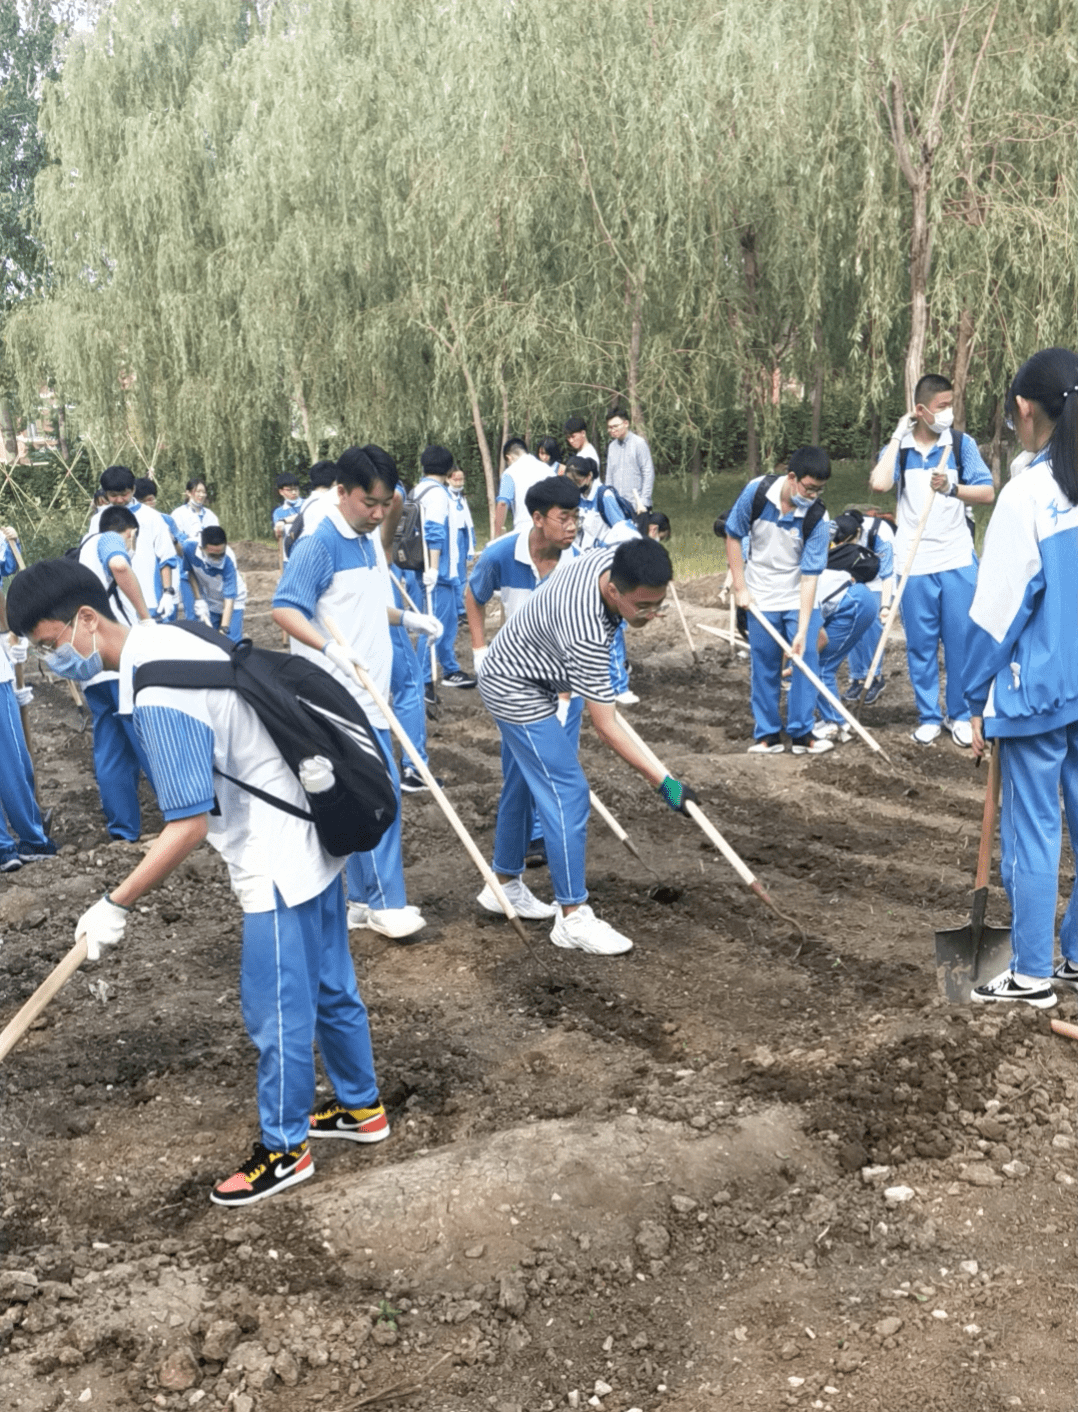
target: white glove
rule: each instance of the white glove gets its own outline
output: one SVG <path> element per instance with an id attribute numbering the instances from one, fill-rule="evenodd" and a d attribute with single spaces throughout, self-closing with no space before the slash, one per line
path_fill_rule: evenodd
<path id="1" fill-rule="evenodd" d="M 557 702 L 556 713 L 557 720 L 561 726 L 565 727 L 567 720 L 570 703 L 570 697 L 560 697 Z"/>
<path id="2" fill-rule="evenodd" d="M 170 587 L 163 589 L 158 601 L 157 608 L 154 616 L 161 622 L 168 622 L 174 620 L 177 614 L 178 598 L 176 590 Z"/>
<path id="3" fill-rule="evenodd" d="M 402 614 L 401 622 L 406 631 L 425 635 L 437 641 L 443 636 L 443 624 L 436 616 L 405 610 Z"/>
<path id="4" fill-rule="evenodd" d="M 882 604 L 879 610 L 878 616 L 882 626 L 886 622 L 891 611 L 891 605 L 886 605 Z"/>
<path id="5" fill-rule="evenodd" d="M 425 569 L 422 575 L 422 583 L 425 588 L 434 588 L 438 581 L 438 572 L 435 568 Z"/>
<path id="6" fill-rule="evenodd" d="M 17 704 L 20 708 L 26 707 L 30 705 L 34 698 L 33 689 L 29 686 L 25 686 L 21 688 L 16 688 L 14 693 Z"/>
<path id="7" fill-rule="evenodd" d="M 350 682 L 357 680 L 354 665 L 366 670 L 366 665 L 364 661 L 356 651 L 350 647 L 331 640 L 326 643 L 323 650 L 324 656 L 344 674 Z"/>
<path id="8" fill-rule="evenodd" d="M 194 603 L 194 610 L 197 620 L 207 626 L 212 626 L 212 621 L 208 605 L 204 599 L 196 599 Z"/>
<path id="9" fill-rule="evenodd" d="M 78 919 L 75 929 L 76 940 L 85 935 L 87 942 L 87 956 L 89 961 L 97 961 L 101 953 L 101 947 L 118 943 L 123 937 L 128 917 L 128 909 L 110 901 L 106 894 Z"/>
<path id="10" fill-rule="evenodd" d="M 905 413 L 898 422 L 895 430 L 891 439 L 899 442 L 915 425 L 916 419 L 912 413 Z"/>
<path id="11" fill-rule="evenodd" d="M 17 637 L 13 639 L 9 638 L 7 649 L 7 654 L 12 664 L 21 664 L 26 662 L 28 654 L 28 639 L 24 637 Z"/>
<path id="12" fill-rule="evenodd" d="M 478 675 L 480 671 L 489 649 L 487 645 L 472 648 L 473 666 L 474 670 Z"/>

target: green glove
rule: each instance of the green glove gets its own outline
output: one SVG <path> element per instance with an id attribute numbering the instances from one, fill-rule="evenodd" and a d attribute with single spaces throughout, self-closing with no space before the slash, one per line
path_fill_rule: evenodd
<path id="1" fill-rule="evenodd" d="M 686 815 L 688 812 L 685 806 L 687 802 L 698 802 L 698 796 L 691 787 L 668 775 L 658 787 L 658 791 L 672 809 Z"/>

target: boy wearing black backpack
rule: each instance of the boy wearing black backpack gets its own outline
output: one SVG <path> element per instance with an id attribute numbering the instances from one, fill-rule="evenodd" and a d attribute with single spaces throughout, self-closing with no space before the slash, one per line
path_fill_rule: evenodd
<path id="1" fill-rule="evenodd" d="M 753 603 L 812 670 L 817 670 L 821 615 L 815 604 L 817 580 L 826 565 L 829 540 L 828 525 L 820 498 L 832 471 L 827 453 L 820 447 L 802 447 L 791 456 L 786 475 L 757 478 L 749 482 L 726 517 L 726 545 L 736 604 L 745 609 Z M 752 614 L 748 623 L 751 658 L 751 706 L 755 723 L 755 742 L 749 753 L 783 754 L 779 703 L 784 653 Z M 831 740 L 816 739 L 812 734 L 816 689 L 802 671 L 794 670 L 787 701 L 787 726 L 794 754 L 821 754 L 833 748 Z M 749 534 L 749 556 L 745 562 L 741 542 Z"/>
<path id="2" fill-rule="evenodd" d="M 103 946 L 120 942 L 131 908 L 175 869 L 205 838 L 223 855 L 244 914 L 241 962 L 241 1001 L 246 1028 L 258 1050 L 260 1140 L 248 1162 L 212 1189 L 211 1200 L 226 1207 L 255 1203 L 313 1175 L 308 1136 L 377 1142 L 389 1133 L 374 1072 L 368 1023 L 349 950 L 339 860 L 326 852 L 306 810 L 307 796 L 252 707 L 233 691 L 151 687 L 133 696 L 133 675 L 142 664 L 166 662 L 214 663 L 228 657 L 229 643 L 217 646 L 180 627 L 117 622 L 103 586 L 90 570 L 64 559 L 37 563 L 15 577 L 8 595 L 9 624 L 48 653 L 47 663 L 56 674 L 79 679 L 86 668 L 119 672 L 121 710 L 130 714 L 149 757 L 165 827 L 136 867 L 78 920 L 75 937 L 86 936 L 88 960 L 98 960 Z M 314 1114 L 313 1042 L 317 1041 L 337 1100 Z M 292 814 L 243 788 L 241 780 L 255 780 L 267 793 L 296 807 Z"/>
<path id="3" fill-rule="evenodd" d="M 818 579 L 817 607 L 824 623 L 818 638 L 819 660 L 818 674 L 829 691 L 837 697 L 837 672 L 845 657 L 875 621 L 878 603 L 868 585 L 879 576 L 880 562 L 878 555 L 859 542 L 863 517 L 858 510 L 848 510 L 829 525 L 832 541 L 825 569 Z M 813 728 L 813 737 L 846 743 L 850 736 L 850 729 L 842 715 L 823 693 L 819 693 L 816 709 L 823 720 Z"/>

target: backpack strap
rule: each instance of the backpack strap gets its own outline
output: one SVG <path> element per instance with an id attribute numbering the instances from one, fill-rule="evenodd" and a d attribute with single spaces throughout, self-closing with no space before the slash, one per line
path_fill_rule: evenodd
<path id="1" fill-rule="evenodd" d="M 822 499 L 818 497 L 808 509 L 803 519 L 802 534 L 804 544 L 826 513 L 826 506 Z"/>
<path id="2" fill-rule="evenodd" d="M 769 490 L 778 478 L 775 474 L 763 476 L 755 490 L 751 505 L 750 521 L 752 526 L 754 521 L 761 516 L 764 511 Z"/>

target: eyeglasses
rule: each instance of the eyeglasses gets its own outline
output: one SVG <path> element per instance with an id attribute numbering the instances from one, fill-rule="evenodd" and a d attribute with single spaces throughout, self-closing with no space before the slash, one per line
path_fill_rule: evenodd
<path id="1" fill-rule="evenodd" d="M 818 484 L 807 485 L 801 481 L 797 481 L 796 484 L 800 494 L 808 498 L 813 498 L 820 497 L 823 493 L 824 489 L 824 485 Z"/>
<path id="2" fill-rule="evenodd" d="M 73 638 L 76 616 L 62 628 L 60 633 L 51 642 L 38 640 L 32 644 L 38 655 L 50 655 L 55 652 L 60 644 L 60 638 L 65 632 L 70 630 Z"/>

